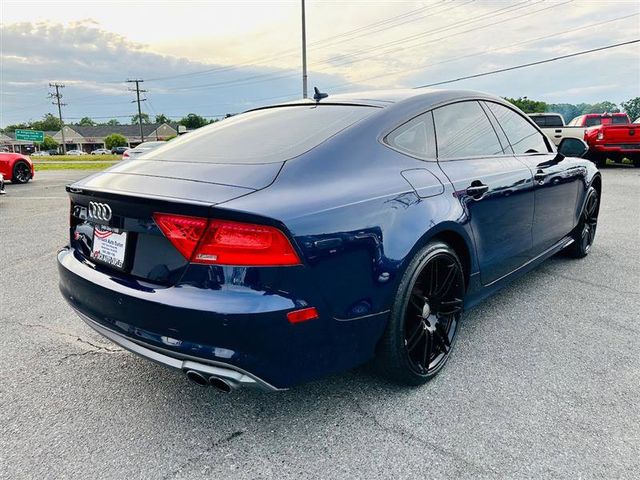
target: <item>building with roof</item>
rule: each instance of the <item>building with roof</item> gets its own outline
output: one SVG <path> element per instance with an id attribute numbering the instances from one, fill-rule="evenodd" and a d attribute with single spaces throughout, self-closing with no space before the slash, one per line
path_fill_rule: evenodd
<path id="1" fill-rule="evenodd" d="M 134 147 L 141 143 L 140 130 L 139 125 L 101 125 L 91 126 L 70 124 L 63 127 L 67 150 L 77 149 L 88 153 L 99 148 L 106 148 L 104 141 L 106 137 L 114 133 L 124 136 L 127 141 L 127 146 Z M 161 123 L 163 124 L 142 124 L 144 141 L 166 140 L 178 134 L 178 129 L 176 124 Z M 9 151 L 29 154 L 36 149 L 32 142 L 16 140 L 14 132 L 0 134 L 0 146 Z M 45 132 L 45 136 L 51 136 L 58 144 L 62 145 L 62 130 L 52 132 Z"/>

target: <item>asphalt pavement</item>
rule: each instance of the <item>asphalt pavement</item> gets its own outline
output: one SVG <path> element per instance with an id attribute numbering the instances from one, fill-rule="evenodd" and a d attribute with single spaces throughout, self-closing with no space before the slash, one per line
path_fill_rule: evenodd
<path id="1" fill-rule="evenodd" d="M 63 185 L 90 172 L 82 171 L 40 171 L 28 185 L 9 185 L 0 202 L 0 478 L 130 479 L 261 478 L 568 478 L 640 478 L 640 168 L 604 168 L 604 190 L 596 241 L 591 254 L 583 260 L 555 257 L 465 315 L 455 352 L 440 376 L 422 388 L 403 388 L 386 383 L 365 367 L 277 393 L 238 391 L 228 395 L 190 384 L 183 375 L 137 357 L 113 345 L 87 327 L 64 302 L 57 288 L 56 250 L 66 242 L 69 203 Z"/>

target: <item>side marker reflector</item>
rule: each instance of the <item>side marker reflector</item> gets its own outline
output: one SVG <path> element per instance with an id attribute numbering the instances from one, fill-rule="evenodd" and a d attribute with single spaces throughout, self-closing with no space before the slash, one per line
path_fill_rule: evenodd
<path id="1" fill-rule="evenodd" d="M 310 307 L 303 309 L 294 311 L 287 313 L 287 318 L 289 322 L 294 324 L 303 322 L 314 319 L 319 318 L 318 310 L 314 307 Z"/>

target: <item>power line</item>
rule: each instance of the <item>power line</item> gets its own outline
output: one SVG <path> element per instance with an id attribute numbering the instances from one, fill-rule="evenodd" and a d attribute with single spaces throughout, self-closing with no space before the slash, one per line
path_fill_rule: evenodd
<path id="1" fill-rule="evenodd" d="M 236 69 L 245 66 L 254 65 L 263 63 L 278 59 L 285 58 L 298 54 L 298 49 L 288 49 L 267 57 L 256 58 L 239 64 L 229 66 L 215 67 L 198 71 L 166 76 L 150 78 L 146 81 L 158 81 L 176 78 L 186 77 L 210 73 L 217 73 Z M 363 31 L 387 23 L 413 15 L 421 12 L 431 7 L 426 6 L 386 19 L 375 22 L 362 27 L 318 40 L 309 44 L 310 49 L 316 49 L 320 45 L 334 39 Z"/>
<path id="2" fill-rule="evenodd" d="M 591 49 L 560 56 L 538 61 L 514 66 L 477 74 L 457 78 L 413 87 L 416 89 L 431 87 L 460 81 L 475 78 L 491 75 L 542 64 L 579 56 L 587 54 L 610 49 L 632 44 L 639 43 L 640 39 L 636 39 L 628 41 L 596 48 Z"/>
<path id="3" fill-rule="evenodd" d="M 65 140 L 64 133 L 64 125 L 62 117 L 61 107 L 67 104 L 63 103 L 62 102 L 63 95 L 59 91 L 66 86 L 64 84 L 55 82 L 56 83 L 49 83 L 49 86 L 55 88 L 55 93 L 49 93 L 49 97 L 54 99 L 53 104 L 57 105 L 59 117 L 61 132 L 63 148 L 64 155 L 67 153 Z"/>
<path id="4" fill-rule="evenodd" d="M 540 0 L 531 4 L 524 2 L 494 10 L 463 21 L 458 21 L 432 30 L 409 36 L 389 42 L 381 46 L 386 50 L 380 51 L 380 46 L 371 47 L 347 54 L 331 57 L 322 63 L 334 66 L 343 66 L 361 61 L 384 57 L 390 53 L 426 45 L 437 42 L 441 40 L 448 40 L 453 37 L 461 35 L 515 20 L 519 20 L 523 17 L 535 14 L 545 10 L 558 7 L 574 0 L 569 0 L 563 3 L 557 4 L 527 13 L 513 16 L 486 24 L 474 27 L 458 32 L 453 33 L 407 47 L 405 44 L 422 38 L 456 29 L 485 19 L 488 16 L 494 17 L 514 12 L 544 2 L 544 0 Z M 352 58 L 365 53 L 372 52 L 375 51 L 375 55 L 362 58 Z M 396 45 L 402 47 L 396 48 L 388 48 Z"/>
<path id="5" fill-rule="evenodd" d="M 421 65 L 420 67 L 399 71 L 385 73 L 359 80 L 358 83 L 367 82 L 367 81 L 382 78 L 389 76 L 404 74 L 426 69 L 426 68 L 456 61 L 468 58 L 474 58 L 485 54 L 526 44 L 550 38 L 555 38 L 579 31 L 599 26 L 640 15 L 640 13 L 636 13 L 627 15 L 608 20 L 587 25 L 569 30 L 565 30 L 542 36 L 495 48 L 474 52 L 470 54 L 450 58 L 440 61 Z M 327 89 L 338 88 L 352 85 L 352 83 L 344 83 L 326 87 Z"/>

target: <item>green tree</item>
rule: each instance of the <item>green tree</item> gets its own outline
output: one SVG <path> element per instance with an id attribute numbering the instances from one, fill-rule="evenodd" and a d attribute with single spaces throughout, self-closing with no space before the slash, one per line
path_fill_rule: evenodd
<path id="1" fill-rule="evenodd" d="M 167 116 L 163 114 L 160 114 L 155 116 L 155 123 L 159 124 L 166 123 L 168 124 L 172 121 Z"/>
<path id="2" fill-rule="evenodd" d="M 53 150 L 58 148 L 58 142 L 57 142 L 50 136 L 45 136 L 43 141 L 40 145 L 40 149 L 43 150 Z"/>
<path id="3" fill-rule="evenodd" d="M 109 120 L 104 124 L 106 125 L 113 126 L 120 125 L 120 121 L 114 118 Z"/>
<path id="4" fill-rule="evenodd" d="M 78 125 L 87 126 L 95 126 L 96 124 L 91 118 L 87 117 L 82 117 L 78 123 Z"/>
<path id="5" fill-rule="evenodd" d="M 574 118 L 582 114 L 582 110 L 579 106 L 571 104 L 565 103 L 559 104 L 549 104 L 547 112 L 558 113 L 562 115 L 566 123 L 568 123 Z"/>
<path id="6" fill-rule="evenodd" d="M 525 113 L 542 113 L 547 111 L 548 105 L 544 102 L 531 100 L 526 97 L 520 97 L 516 99 L 507 97 L 505 99 L 519 108 Z"/>
<path id="7" fill-rule="evenodd" d="M 141 120 L 142 118 L 142 123 L 146 124 L 150 123 L 150 118 L 148 114 L 143 112 L 140 116 Z M 140 115 L 136 114 L 135 115 L 131 117 L 131 124 L 138 124 L 139 122 L 139 116 Z"/>
<path id="8" fill-rule="evenodd" d="M 57 117 L 49 113 L 44 115 L 43 119 L 39 121 L 34 121 L 30 123 L 30 128 L 35 130 L 48 131 L 57 131 L 61 129 L 61 125 L 60 121 Z"/>
<path id="9" fill-rule="evenodd" d="M 123 146 L 127 146 L 127 141 L 125 137 L 117 133 L 113 133 L 104 138 L 104 139 L 106 149 L 111 149 L 117 147 Z"/>
<path id="10" fill-rule="evenodd" d="M 14 132 L 17 129 L 29 129 L 30 127 L 31 126 L 25 123 L 17 123 L 19 124 L 15 124 L 7 125 L 3 130 L 3 132 L 8 133 Z"/>
<path id="11" fill-rule="evenodd" d="M 583 114 L 596 113 L 616 113 L 620 112 L 620 111 L 616 104 L 609 101 L 605 101 L 593 104 L 584 109 Z"/>
<path id="12" fill-rule="evenodd" d="M 184 126 L 188 129 L 196 129 L 206 125 L 209 123 L 205 118 L 194 113 L 191 113 L 181 119 L 178 123 Z"/>
<path id="13" fill-rule="evenodd" d="M 630 117 L 632 122 L 640 117 L 640 97 L 636 97 L 620 103 L 623 109 Z"/>

